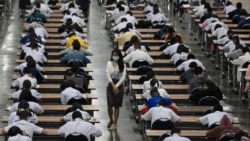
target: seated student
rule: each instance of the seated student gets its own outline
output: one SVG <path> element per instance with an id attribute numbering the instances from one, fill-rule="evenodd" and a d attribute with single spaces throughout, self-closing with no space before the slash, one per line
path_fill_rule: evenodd
<path id="1" fill-rule="evenodd" d="M 102 131 L 94 125 L 91 123 L 87 122 L 83 120 L 82 115 L 79 111 L 75 111 L 74 113 L 73 111 L 72 117 L 73 121 L 69 121 L 59 128 L 58 133 L 59 134 L 63 136 L 65 137 L 63 138 L 67 138 L 67 136 L 77 133 L 79 134 L 77 135 L 82 135 L 86 136 L 89 141 L 91 136 L 96 137 L 98 137 L 102 135 Z"/>
<path id="2" fill-rule="evenodd" d="M 196 62 L 198 67 L 201 67 L 204 71 L 205 69 L 205 68 L 201 62 L 200 60 L 196 59 L 194 55 L 193 54 L 189 54 L 187 57 L 187 60 L 183 62 L 176 68 L 178 72 L 179 71 L 187 71 L 189 68 L 189 64 L 192 62 Z"/>
<path id="3" fill-rule="evenodd" d="M 42 53 L 40 49 L 39 51 L 38 44 L 35 43 L 30 45 L 33 45 L 31 46 L 31 50 L 27 50 L 25 57 L 30 56 L 34 57 L 33 58 L 36 62 L 37 63 L 42 65 L 46 63 L 48 62 L 46 61 L 48 61 L 46 56 L 45 56 L 43 52 Z"/>
<path id="4" fill-rule="evenodd" d="M 240 48 L 242 49 L 243 48 L 246 46 L 243 40 L 242 42 L 241 39 L 237 36 L 233 36 L 232 39 L 230 39 L 227 41 L 226 42 L 224 45 L 223 50 L 227 53 L 231 53 L 236 50 Z"/>
<path id="5" fill-rule="evenodd" d="M 246 10 L 244 9 L 242 9 L 242 3 L 241 2 L 237 2 L 236 5 L 236 9 L 228 13 L 228 18 L 231 19 L 235 18 L 236 16 L 244 14 L 243 15 L 247 14 L 246 13 Z"/>
<path id="6" fill-rule="evenodd" d="M 215 31 L 218 27 L 219 28 L 223 27 L 228 30 L 229 29 L 226 24 L 218 20 L 214 20 L 204 28 L 205 31 L 210 32 L 211 32 L 213 35 Z"/>
<path id="7" fill-rule="evenodd" d="M 164 122 L 165 121 L 169 120 L 173 122 L 173 123 L 178 122 L 182 121 L 181 120 L 179 116 L 174 112 L 170 109 L 168 108 L 168 104 L 165 99 L 160 99 L 162 100 L 159 100 L 157 107 L 150 108 L 148 112 L 141 116 L 141 120 L 151 120 L 151 127 L 153 126 L 154 122 L 157 122 L 159 120 Z"/>
<path id="8" fill-rule="evenodd" d="M 206 137 L 211 138 L 215 138 L 216 140 L 217 141 L 221 141 L 220 139 L 225 135 L 228 133 L 228 134 L 232 133 L 237 134 L 238 137 L 239 135 L 239 140 L 242 136 L 249 137 L 249 133 L 248 132 L 243 130 L 238 127 L 233 125 L 229 118 L 225 115 L 221 118 L 220 125 L 219 125 L 212 129 L 208 131 L 207 130 Z"/>
<path id="9" fill-rule="evenodd" d="M 176 53 L 177 49 L 180 44 L 178 41 L 178 38 L 174 36 L 173 35 L 170 39 L 170 45 L 165 48 L 162 52 L 161 55 L 166 55 L 171 57 Z"/>
<path id="10" fill-rule="evenodd" d="M 189 97 L 189 101 L 190 100 L 197 105 L 200 100 L 204 97 L 209 96 L 213 96 L 217 98 L 218 100 L 222 100 L 223 99 L 223 95 L 220 89 L 215 82 L 211 80 L 207 80 L 204 88 L 196 91 L 197 92 L 192 93 Z"/>
<path id="11" fill-rule="evenodd" d="M 178 128 L 175 128 L 171 129 L 171 136 L 167 137 L 160 141 L 192 141 L 190 139 L 185 137 L 181 136 L 181 130 Z"/>
<path id="12" fill-rule="evenodd" d="M 220 125 L 220 122 L 224 115 L 226 115 L 229 119 L 231 123 L 233 123 L 233 119 L 232 115 L 229 114 L 225 112 L 223 112 L 223 107 L 220 105 L 215 105 L 213 108 L 212 113 L 205 115 L 201 117 L 200 117 L 198 122 L 199 122 L 203 125 L 208 125 L 208 127 L 210 130 L 219 125 Z"/>
<path id="13" fill-rule="evenodd" d="M 6 141 L 32 141 L 32 140 L 29 136 L 25 135 L 24 134 L 22 130 L 18 127 L 17 126 L 13 126 L 9 129 L 8 134 L 8 140 Z"/>
<path id="14" fill-rule="evenodd" d="M 156 79 L 156 75 L 153 71 L 149 71 L 146 75 L 146 81 L 143 82 L 143 93 L 144 93 L 149 90 L 150 90 L 151 86 L 151 84 L 150 84 L 152 80 Z M 158 82 L 158 88 L 162 88 L 162 83 L 159 79 Z"/>
<path id="15" fill-rule="evenodd" d="M 196 8 L 193 9 L 194 13 L 195 12 L 194 16 L 198 18 L 204 17 L 203 16 L 205 13 L 207 9 L 205 9 L 211 5 L 205 1 L 207 0 L 201 0 L 201 5 L 196 7 Z"/>
<path id="16" fill-rule="evenodd" d="M 227 14 L 225 15 L 227 15 L 231 12 L 235 10 L 236 8 L 232 3 L 231 1 L 227 1 L 226 5 L 225 6 L 223 11 Z"/>
<path id="17" fill-rule="evenodd" d="M 154 61 L 148 54 L 141 50 L 141 47 L 139 43 L 135 43 L 134 46 L 135 51 L 132 52 L 125 57 L 124 56 L 124 61 L 125 63 L 129 63 L 129 66 L 132 67 L 133 63 L 138 60 L 141 60 L 146 61 L 150 64 L 148 65 L 152 65 L 154 62 Z"/>
<path id="18" fill-rule="evenodd" d="M 124 14 L 125 13 L 129 11 L 129 7 L 122 2 L 121 1 L 116 4 L 116 8 L 112 11 L 112 15 L 114 15 L 118 13 L 119 13 L 120 9 L 121 6 L 124 10 Z"/>
<path id="19" fill-rule="evenodd" d="M 130 22 L 133 26 L 134 28 L 138 23 L 135 17 L 134 17 L 132 12 L 131 11 L 127 11 L 129 12 L 126 12 L 126 15 L 119 17 L 115 22 L 116 24 L 120 23 L 122 18 L 126 18 L 128 22 L 129 24 Z"/>
<path id="20" fill-rule="evenodd" d="M 66 48 L 68 48 L 72 46 L 73 45 L 73 41 L 76 40 L 78 40 L 79 44 L 80 42 L 80 47 L 87 49 L 89 48 L 88 45 L 81 37 L 77 36 L 75 32 L 73 31 L 74 32 L 70 32 L 68 38 L 66 40 Z"/>
<path id="21" fill-rule="evenodd" d="M 151 98 L 151 94 L 150 94 L 152 89 L 155 88 L 157 88 L 159 95 L 164 98 L 165 97 L 170 98 L 170 96 L 165 89 L 161 88 L 160 89 L 159 82 L 157 79 L 151 79 L 150 84 L 150 89 L 149 89 L 145 92 L 142 94 L 142 97 L 146 98 L 147 100 Z"/>
<path id="22" fill-rule="evenodd" d="M 59 4 L 59 0 L 48 0 L 47 3 L 49 5 L 55 6 L 58 2 Z"/>
<path id="23" fill-rule="evenodd" d="M 74 2 L 72 1 L 74 0 L 69 0 L 61 6 L 60 11 L 63 12 L 66 10 L 70 9 L 68 8 L 70 3 L 74 3 L 75 7 L 78 8 L 77 4 Z"/>
<path id="24" fill-rule="evenodd" d="M 202 88 L 204 87 L 206 82 L 209 78 L 206 74 L 205 76 L 204 70 L 200 67 L 196 67 L 194 71 L 195 75 L 195 76 L 194 78 L 190 80 L 189 85 L 188 93 L 191 94 L 192 94 L 192 91 L 197 88 Z"/>
<path id="25" fill-rule="evenodd" d="M 79 76 L 77 75 L 87 78 L 89 80 L 93 79 L 92 78 L 92 76 L 88 74 L 86 74 L 88 73 L 83 70 L 85 69 L 80 68 L 80 67 L 79 63 L 75 62 L 73 62 L 70 69 L 71 69 L 74 74 L 74 75 Z"/>
<path id="26" fill-rule="evenodd" d="M 74 13 L 78 16 L 81 16 L 81 12 L 78 7 L 78 5 L 76 8 L 74 3 L 70 3 L 68 6 L 68 10 L 72 16 L 73 12 Z"/>
<path id="27" fill-rule="evenodd" d="M 184 83 L 189 84 L 189 83 L 195 76 L 195 75 L 194 71 L 197 66 L 197 63 L 195 62 L 191 62 L 189 65 L 189 69 L 181 73 L 180 78 L 180 80 Z"/>
<path id="28" fill-rule="evenodd" d="M 159 8 L 157 4 L 154 4 L 153 8 L 153 12 L 148 16 L 147 20 L 151 22 L 153 24 L 167 23 L 169 21 L 161 12 L 160 14 Z"/>
<path id="29" fill-rule="evenodd" d="M 79 44 L 80 44 L 78 40 L 74 40 L 72 44 L 72 47 L 70 47 L 60 51 L 59 54 L 60 55 L 64 55 L 74 51 L 73 46 L 75 46 Z M 86 49 L 81 47 L 79 51 L 80 52 L 84 54 L 86 56 L 92 56 L 93 54 L 93 53 Z"/>
<path id="30" fill-rule="evenodd" d="M 12 105 L 11 105 L 9 109 L 10 113 L 15 112 L 18 110 L 18 106 L 19 104 L 24 105 L 28 104 L 29 105 L 29 109 L 31 110 L 36 114 L 41 114 L 45 111 L 43 109 L 38 103 L 30 101 L 22 100 L 18 102 L 17 102 Z"/>
<path id="31" fill-rule="evenodd" d="M 61 88 L 63 91 L 61 93 L 61 104 L 65 105 L 68 104 L 73 104 L 74 102 L 78 102 L 82 104 L 86 104 L 87 103 L 85 99 L 82 97 L 82 93 L 78 90 L 75 88 L 75 84 L 76 85 L 74 81 L 70 80 L 66 80 L 62 83 Z"/>
<path id="32" fill-rule="evenodd" d="M 25 80 L 29 80 L 31 82 L 31 86 L 32 88 L 36 88 L 37 82 L 36 78 L 33 78 L 31 73 L 30 68 L 26 67 L 23 69 L 23 76 L 19 78 L 18 78 L 12 82 L 12 87 L 19 87 L 17 88 L 22 89 L 23 87 L 23 83 Z"/>
<path id="33" fill-rule="evenodd" d="M 85 20 L 83 19 L 76 15 L 78 14 L 74 13 L 73 13 L 71 17 L 70 17 L 74 23 L 76 23 L 81 27 L 83 27 L 87 24 L 83 21 Z"/>
<path id="34" fill-rule="evenodd" d="M 90 120 L 91 118 L 91 117 L 88 112 L 84 111 L 84 109 L 83 109 L 81 104 L 77 102 L 76 102 L 72 104 L 72 106 L 67 109 L 66 110 L 64 114 L 63 120 L 64 119 L 66 121 L 73 121 L 72 116 L 73 112 L 78 111 L 82 114 L 82 119 L 86 121 Z"/>
<path id="35" fill-rule="evenodd" d="M 212 34 L 214 38 L 215 36 L 217 40 L 221 40 L 220 39 L 227 36 L 228 28 L 222 27 L 220 26 L 222 25 L 217 25 L 215 26 L 215 30 Z"/>
<path id="36" fill-rule="evenodd" d="M 211 6 L 209 6 L 211 5 L 207 3 L 205 4 L 206 10 L 206 11 L 202 17 L 200 19 L 200 23 L 202 23 L 207 19 L 213 17 L 218 18 L 218 16 L 217 15 L 213 13 L 213 10 Z"/>
<path id="37" fill-rule="evenodd" d="M 26 62 L 24 62 L 15 67 L 15 70 L 19 70 L 19 71 L 23 72 L 23 69 L 26 67 L 32 66 L 31 65 L 34 61 L 33 57 L 29 56 L 28 55 L 25 59 Z M 36 63 L 35 66 L 35 68 L 39 71 L 43 71 L 43 69 L 40 65 Z"/>
<path id="38" fill-rule="evenodd" d="M 113 14 L 112 15 L 109 19 L 109 22 L 114 22 L 120 18 L 121 17 L 125 15 L 126 13 L 124 7 L 120 6 L 122 7 L 119 7 L 117 14 L 116 12 Z M 123 19 L 123 21 L 121 19 L 121 22 L 116 25 L 119 25 L 120 23 L 124 22 L 124 21 L 125 18 L 127 23 L 127 19 L 125 17 L 121 18 Z"/>
<path id="39" fill-rule="evenodd" d="M 131 41 L 130 40 L 133 36 L 137 36 L 140 41 L 142 39 L 135 34 L 135 33 L 130 31 L 129 28 L 124 28 L 123 30 L 123 34 L 120 35 L 115 37 L 114 42 L 118 42 L 118 46 L 124 46 L 124 45 L 127 41 Z"/>
<path id="40" fill-rule="evenodd" d="M 34 10 L 39 10 L 41 13 L 42 14 L 46 16 L 46 17 L 50 17 L 51 13 L 53 13 L 53 12 L 47 4 L 43 4 L 45 3 L 42 1 L 41 2 L 37 2 L 36 1 L 35 6 L 30 12 L 30 14 L 33 13 Z"/>
<path id="41" fill-rule="evenodd" d="M 250 48 L 246 47 L 242 49 L 242 55 L 240 56 L 236 59 L 231 61 L 231 63 L 238 66 L 237 73 L 237 81 L 239 82 L 241 78 L 241 72 L 238 70 L 241 69 L 246 62 L 250 61 L 250 56 L 249 49 Z"/>
<path id="42" fill-rule="evenodd" d="M 65 64 L 67 64 L 72 61 L 75 62 L 73 61 L 78 61 L 78 63 L 82 62 L 84 66 L 85 65 L 89 63 L 91 63 L 91 61 L 81 52 L 80 51 L 81 46 L 80 45 L 78 41 L 78 45 L 76 42 L 73 47 L 74 50 L 71 52 L 67 54 L 63 57 L 60 59 L 60 63 Z"/>
<path id="43" fill-rule="evenodd" d="M 248 29 L 250 28 L 250 17 L 244 17 L 246 18 L 241 18 L 243 19 L 239 20 L 237 27 L 237 28 Z"/>
<path id="44" fill-rule="evenodd" d="M 29 23 L 33 21 L 33 19 L 40 19 L 42 23 L 46 23 L 47 21 L 47 20 L 46 16 L 41 13 L 38 9 L 35 9 L 33 13 L 29 14 L 29 15 L 26 20 L 28 23 L 29 21 Z"/>
<path id="45" fill-rule="evenodd" d="M 169 27 L 168 30 L 167 34 L 164 36 L 164 40 L 167 41 L 169 41 L 171 37 L 177 37 L 178 40 L 176 40 L 180 43 L 184 43 L 183 37 L 179 34 L 177 33 L 173 27 Z"/>
<path id="46" fill-rule="evenodd" d="M 16 100 L 20 101 L 20 99 L 24 99 L 19 97 L 23 97 L 25 93 L 30 93 L 32 97 L 36 99 L 34 99 L 30 100 L 35 102 L 39 101 L 41 99 L 41 95 L 36 89 L 32 89 L 31 86 L 31 82 L 29 80 L 25 80 L 24 82 L 23 80 L 23 89 L 19 89 L 19 90 L 13 93 L 11 97 L 15 100 L 13 101 L 18 101 Z"/>
<path id="47" fill-rule="evenodd" d="M 148 52 L 147 48 L 148 50 L 148 48 L 142 44 L 140 42 L 137 36 L 132 36 L 128 44 L 130 44 L 127 46 L 129 46 L 125 51 L 126 55 L 131 53 L 131 52 L 135 51 L 134 44 L 140 44 L 141 46 L 141 50 L 145 52 Z"/>
<path id="48" fill-rule="evenodd" d="M 19 113 L 22 111 L 27 111 L 29 114 L 27 120 L 28 122 L 32 123 L 37 124 L 38 120 L 36 115 L 29 107 L 29 103 L 27 101 L 23 101 L 18 104 L 18 107 L 17 111 L 10 113 L 10 115 L 8 121 L 8 125 L 12 125 L 13 123 L 18 121 L 20 120 Z"/>
<path id="49" fill-rule="evenodd" d="M 35 27 L 34 29 L 36 34 L 40 36 L 42 39 L 42 41 L 46 41 L 44 40 L 49 37 L 49 33 L 48 32 L 45 28 L 41 27 Z"/>
<path id="50" fill-rule="evenodd" d="M 35 40 L 31 39 L 30 38 L 29 45 L 27 42 L 26 44 L 22 46 L 22 51 L 20 55 L 20 59 L 24 59 L 27 53 L 27 52 L 31 51 L 33 46 L 39 47 L 37 48 L 38 52 L 40 52 L 44 54 L 44 55 L 48 55 L 47 54 L 44 49 L 44 48 L 39 46 L 39 45 Z"/>
<path id="51" fill-rule="evenodd" d="M 174 67 L 177 67 L 183 62 L 187 60 L 188 53 L 190 53 L 190 49 L 186 47 L 187 46 L 181 44 L 181 45 L 178 46 L 176 52 L 177 53 L 175 53 L 171 56 L 170 63 L 172 63 L 176 66 Z"/>
<path id="52" fill-rule="evenodd" d="M 7 133 L 11 127 L 16 126 L 20 128 L 24 133 L 25 134 L 29 136 L 31 138 L 33 138 L 33 134 L 35 133 L 38 134 L 42 134 L 46 135 L 47 133 L 48 132 L 44 129 L 38 126 L 37 126 L 34 124 L 27 121 L 29 114 L 29 112 L 25 111 L 20 111 L 19 114 L 20 120 L 15 122 L 11 125 L 9 125 L 4 128 L 4 132 L 6 132 Z"/>
<path id="53" fill-rule="evenodd" d="M 212 7 L 219 7 L 222 6 L 220 7 L 224 6 L 224 5 L 223 1 L 219 0 L 213 0 Z"/>
<path id="54" fill-rule="evenodd" d="M 82 33 L 83 33 L 83 30 L 77 23 L 73 22 L 71 18 L 69 18 L 65 21 L 67 22 L 65 23 L 58 28 L 58 32 L 61 33 L 65 32 L 68 28 L 74 29 L 79 32 Z"/>
<path id="55" fill-rule="evenodd" d="M 111 30 L 112 31 L 116 33 L 121 33 L 124 28 L 126 28 L 126 26 L 128 23 L 126 18 L 124 18 L 126 17 L 122 18 L 120 23 L 114 26 Z"/>
<path id="56" fill-rule="evenodd" d="M 25 31 L 27 31 L 31 28 L 37 28 L 38 27 L 46 29 L 43 24 L 40 20 L 41 19 L 33 19 L 31 23 L 27 23 L 24 28 L 25 28 Z"/>
<path id="57" fill-rule="evenodd" d="M 37 41 L 39 43 L 43 44 L 42 37 L 36 34 L 34 28 L 29 28 L 28 31 L 28 33 L 20 39 L 20 43 L 23 45 L 24 45 L 29 42 L 31 38 L 34 38 L 36 42 Z"/>

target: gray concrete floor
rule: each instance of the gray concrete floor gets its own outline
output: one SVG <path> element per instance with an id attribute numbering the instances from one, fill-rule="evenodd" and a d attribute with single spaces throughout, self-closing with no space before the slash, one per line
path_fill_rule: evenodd
<path id="1" fill-rule="evenodd" d="M 138 130 L 138 126 L 134 120 L 134 115 L 132 112 L 130 102 L 125 94 L 123 107 L 121 108 L 120 117 L 118 123 L 118 127 L 117 131 L 108 130 L 106 127 L 108 120 L 106 101 L 106 92 L 107 81 L 105 72 L 106 64 L 110 57 L 110 54 L 113 48 L 108 33 L 104 28 L 105 21 L 101 14 L 100 8 L 96 0 L 92 0 L 91 4 L 88 28 L 88 41 L 91 49 L 95 56 L 89 57 L 93 63 L 90 66 L 95 70 L 92 74 L 94 78 L 94 83 L 97 89 L 93 92 L 98 94 L 98 99 L 92 103 L 99 105 L 100 111 L 95 113 L 95 116 L 99 117 L 102 122 L 96 126 L 101 128 L 103 132 L 103 136 L 95 139 L 98 141 L 123 141 L 128 140 L 137 141 L 141 141 L 142 138 Z M 10 89 L 11 77 L 13 73 L 13 69 L 16 64 L 15 62 L 17 49 L 19 44 L 20 34 L 22 30 L 22 26 L 23 21 L 19 18 L 17 8 L 18 10 L 18 2 L 16 1 L 12 3 L 12 10 L 4 14 L 0 19 L 0 61 L 0 79 L 1 77 L 0 86 L 1 90 L 0 95 L 0 116 L 7 115 L 9 114 L 5 110 L 5 104 L 10 103 L 7 99 L 7 94 L 14 92 Z M 232 107 L 234 116 L 240 117 L 240 126 L 250 131 L 250 122 L 249 113 L 247 109 L 247 105 L 241 102 L 238 96 L 233 94 L 231 87 L 227 82 L 226 79 L 221 78 L 219 71 L 215 70 L 214 64 L 211 63 L 209 59 L 205 57 L 204 52 L 201 51 L 201 46 L 198 46 L 196 41 L 194 41 L 193 37 L 189 35 L 189 29 L 184 30 L 179 27 L 181 27 L 177 16 L 172 16 L 167 13 L 166 14 L 171 20 L 178 31 L 183 34 L 185 43 L 190 46 L 192 50 L 205 65 L 208 73 L 219 85 L 228 99 L 221 103 Z M 161 5 L 164 10 L 168 11 L 168 6 Z M 5 124 L 1 124 L 1 128 L 5 126 Z M 0 140 L 4 140 L 1 137 Z"/>

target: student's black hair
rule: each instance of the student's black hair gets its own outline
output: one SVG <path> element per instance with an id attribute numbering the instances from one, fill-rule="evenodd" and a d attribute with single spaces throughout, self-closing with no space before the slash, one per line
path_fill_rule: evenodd
<path id="1" fill-rule="evenodd" d="M 74 102 L 71 107 L 71 110 L 74 111 L 78 109 L 83 110 L 81 111 L 85 110 L 83 109 L 81 104 L 77 102 Z"/>
<path id="2" fill-rule="evenodd" d="M 73 13 L 72 16 L 79 16 L 75 13 Z"/>
<path id="3" fill-rule="evenodd" d="M 64 24 L 68 25 L 71 25 L 73 22 L 71 18 L 67 18 L 69 19 L 66 19 L 66 23 Z"/>
<path id="4" fill-rule="evenodd" d="M 165 98 L 161 99 L 158 101 L 158 105 L 161 106 L 166 107 L 167 105 L 167 103 L 165 99 L 163 99 Z"/>
<path id="5" fill-rule="evenodd" d="M 117 3 L 116 6 L 118 8 L 122 7 L 121 3 Z"/>
<path id="6" fill-rule="evenodd" d="M 23 74 L 30 74 L 31 72 L 29 67 L 25 67 L 23 70 Z"/>
<path id="7" fill-rule="evenodd" d="M 28 56 L 26 57 L 27 67 L 32 68 L 36 68 L 36 63 L 32 56 Z"/>
<path id="8" fill-rule="evenodd" d="M 201 0 L 200 4 L 201 2 L 201 6 L 202 5 L 206 3 L 206 0 Z"/>
<path id="9" fill-rule="evenodd" d="M 65 14 L 70 15 L 70 11 L 69 10 L 65 10 L 64 12 L 63 10 L 63 14 Z"/>
<path id="10" fill-rule="evenodd" d="M 223 109 L 222 105 L 218 104 L 219 105 L 215 105 L 213 108 L 213 112 L 217 111 L 221 111 L 222 113 Z"/>
<path id="11" fill-rule="evenodd" d="M 210 3 L 206 2 L 204 6 L 204 9 L 211 8 L 211 7 Z"/>
<path id="12" fill-rule="evenodd" d="M 112 52 L 111 53 L 111 59 L 109 60 L 113 61 L 112 57 L 113 53 L 116 53 L 119 57 L 119 59 L 117 63 L 118 63 L 119 68 L 119 72 L 123 72 L 124 66 L 123 57 L 121 52 L 118 48 L 114 48 Z"/>
<path id="13" fill-rule="evenodd" d="M 133 29 L 133 27 L 132 23 L 127 23 L 126 28 L 129 29 Z"/>
<path id="14" fill-rule="evenodd" d="M 168 33 L 174 33 L 175 31 L 176 30 L 172 27 L 169 27 L 168 29 Z"/>
<path id="15" fill-rule="evenodd" d="M 29 104 L 27 100 L 22 100 L 20 101 L 19 101 L 18 105 L 18 109 L 29 109 Z"/>
<path id="16" fill-rule="evenodd" d="M 23 83 L 23 89 L 31 89 L 31 84 L 30 80 L 24 80 Z"/>
<path id="17" fill-rule="evenodd" d="M 150 82 L 150 86 L 159 88 L 159 81 L 156 79 L 152 79 Z"/>
<path id="18" fill-rule="evenodd" d="M 25 100 L 30 101 L 37 102 L 37 101 L 33 95 L 32 94 L 30 89 L 23 89 L 21 93 L 20 92 L 19 100 L 17 101 Z"/>
<path id="19" fill-rule="evenodd" d="M 147 80 L 152 79 L 155 75 L 154 71 L 149 71 L 146 75 Z"/>
<path id="20" fill-rule="evenodd" d="M 36 2 L 35 5 L 35 7 L 39 9 L 41 7 L 41 3 L 40 2 Z"/>
<path id="21" fill-rule="evenodd" d="M 179 40 L 177 36 L 170 36 L 169 41 L 171 45 L 176 43 L 180 41 Z"/>
<path id="22" fill-rule="evenodd" d="M 227 35 L 232 34 L 233 36 L 234 33 L 232 29 L 230 29 L 227 31 Z"/>
<path id="23" fill-rule="evenodd" d="M 243 49 L 242 47 L 242 52 L 244 53 L 249 52 L 249 48 L 248 47 L 244 47 Z"/>
<path id="24" fill-rule="evenodd" d="M 74 75 L 73 71 L 71 69 L 67 69 L 65 72 L 64 78 L 66 81 L 67 77 L 70 77 Z"/>
<path id="25" fill-rule="evenodd" d="M 189 68 L 194 69 L 197 67 L 197 63 L 193 61 L 193 63 L 192 61 L 189 65 Z"/>
<path id="26" fill-rule="evenodd" d="M 74 111 L 72 115 L 72 119 L 75 120 L 77 118 L 83 119 L 81 112 L 77 111 Z"/>
<path id="27" fill-rule="evenodd" d="M 60 85 L 60 89 L 64 90 L 66 88 L 70 87 L 75 88 L 75 82 L 71 80 L 64 80 L 62 84 Z"/>
<path id="28" fill-rule="evenodd" d="M 215 31 L 217 28 L 221 28 L 223 26 L 220 24 L 216 24 L 214 28 Z"/>
<path id="29" fill-rule="evenodd" d="M 196 58 L 194 54 L 188 54 L 187 59 L 187 60 L 191 59 L 195 59 Z"/>
<path id="30" fill-rule="evenodd" d="M 123 17 L 122 19 L 121 17 L 121 22 L 127 22 L 127 18 Z"/>
<path id="31" fill-rule="evenodd" d="M 177 49 L 176 53 L 182 53 L 183 52 L 188 53 L 189 52 L 189 48 L 188 48 L 184 45 L 182 44 L 178 46 Z"/>
<path id="32" fill-rule="evenodd" d="M 77 39 L 73 41 L 72 45 L 74 50 L 80 50 L 81 46 L 79 41 Z"/>
<path id="33" fill-rule="evenodd" d="M 207 7 L 207 13 L 212 13 L 213 11 L 214 10 L 210 7 Z"/>
<path id="34" fill-rule="evenodd" d="M 153 7 L 153 14 L 155 14 L 159 13 L 159 8 L 157 4 L 154 4 Z"/>
<path id="35" fill-rule="evenodd" d="M 176 132 L 177 134 L 181 133 L 181 130 L 178 128 L 174 128 L 172 129 L 171 130 L 171 135 L 175 134 Z"/>
<path id="36" fill-rule="evenodd" d="M 203 73 L 203 69 L 200 67 L 196 67 L 194 70 L 195 75 L 199 75 Z"/>
<path id="37" fill-rule="evenodd" d="M 150 91 L 151 98 L 152 97 L 154 97 L 159 95 L 159 92 L 157 87 L 153 87 Z"/>
<path id="38" fill-rule="evenodd" d="M 128 14 L 132 16 L 133 16 L 133 13 L 131 11 L 127 11 L 126 14 Z"/>
<path id="39" fill-rule="evenodd" d="M 70 4 L 69 2 L 68 9 L 73 8 L 75 8 L 75 6 L 73 2 L 71 2 Z"/>
<path id="40" fill-rule="evenodd" d="M 37 42 L 31 42 L 30 45 L 31 48 L 34 49 L 38 48 L 38 46 Z"/>
<path id="41" fill-rule="evenodd" d="M 119 12 L 124 11 L 125 11 L 125 8 L 121 6 L 120 8 L 119 6 Z"/>
<path id="42" fill-rule="evenodd" d="M 208 79 L 206 82 L 206 85 L 208 89 L 212 89 L 216 90 L 218 88 L 217 84 L 213 81 Z"/>
<path id="43" fill-rule="evenodd" d="M 232 5 L 232 2 L 231 1 L 227 1 L 226 6 Z"/>
<path id="44" fill-rule="evenodd" d="M 28 33 L 31 34 L 31 33 L 35 33 L 34 27 L 33 29 L 32 27 L 28 29 Z"/>
<path id="45" fill-rule="evenodd" d="M 237 10 L 238 9 L 242 9 L 242 3 L 241 2 L 237 2 L 236 5 Z"/>
<path id="46" fill-rule="evenodd" d="M 29 112 L 25 110 L 22 110 L 18 112 L 17 115 L 19 116 L 20 120 L 27 120 L 27 119 L 30 115 L 30 113 Z"/>
<path id="47" fill-rule="evenodd" d="M 129 43 L 132 44 L 140 42 L 139 41 L 138 37 L 134 35 L 134 36 L 131 37 Z"/>
<path id="48" fill-rule="evenodd" d="M 134 45 L 134 49 L 141 49 L 141 44 L 138 42 L 136 42 L 132 45 Z"/>
<path id="49" fill-rule="evenodd" d="M 8 132 L 8 136 L 12 137 L 10 136 L 16 136 L 18 134 L 22 135 L 23 133 L 23 131 L 17 126 L 13 126 L 9 128 Z"/>

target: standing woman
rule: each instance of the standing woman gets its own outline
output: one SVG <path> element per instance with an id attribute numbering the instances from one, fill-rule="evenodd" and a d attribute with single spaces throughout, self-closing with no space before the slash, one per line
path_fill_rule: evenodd
<path id="1" fill-rule="evenodd" d="M 115 130 L 117 129 L 117 123 L 119 115 L 119 108 L 122 107 L 123 99 L 123 92 L 124 94 L 123 83 L 124 82 L 126 75 L 126 67 L 123 61 L 123 57 L 119 49 L 117 48 L 116 48 L 112 51 L 111 55 L 111 59 L 107 63 L 106 71 L 108 80 L 107 95 L 108 112 L 110 120 L 107 126 L 109 128 L 111 128 Z M 114 114 L 114 118 L 113 120 L 113 116 Z"/>

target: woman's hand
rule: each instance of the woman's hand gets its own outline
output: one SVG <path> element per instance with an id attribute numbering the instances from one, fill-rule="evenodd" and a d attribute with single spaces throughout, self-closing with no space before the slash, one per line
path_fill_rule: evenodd
<path id="1" fill-rule="evenodd" d="M 119 93 L 119 91 L 118 87 L 114 86 L 113 87 L 113 91 L 115 95 Z"/>

